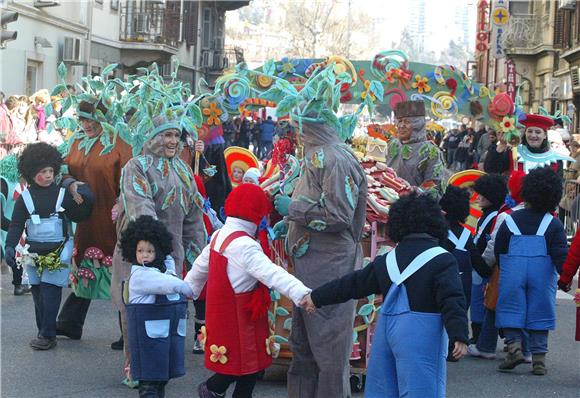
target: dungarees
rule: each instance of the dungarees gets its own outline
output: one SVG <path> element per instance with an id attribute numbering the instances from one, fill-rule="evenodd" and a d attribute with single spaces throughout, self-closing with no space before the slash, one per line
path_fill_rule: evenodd
<path id="1" fill-rule="evenodd" d="M 471 298 L 472 280 L 472 272 L 473 272 L 471 260 L 471 255 L 465 248 L 468 240 L 471 235 L 470 231 L 466 228 L 464 228 L 459 238 L 455 236 L 451 230 L 448 231 L 448 239 L 456 246 L 452 254 L 456 258 L 459 268 L 459 270 L 467 305 L 469 306 Z"/>
<path id="2" fill-rule="evenodd" d="M 522 235 L 519 229 L 511 216 L 507 216 L 505 221 L 507 226 L 513 234 L 510 240 L 508 253 L 501 256 L 499 292 L 496 310 L 496 327 L 501 328 L 509 328 L 539 330 L 555 330 L 556 318 L 555 310 L 557 283 L 557 273 L 550 257 L 547 253 L 546 240 L 544 235 L 553 218 L 551 214 L 545 214 L 535 235 Z"/>
<path id="3" fill-rule="evenodd" d="M 466 302 L 470 304 L 470 318 L 472 323 L 483 324 L 485 312 L 484 301 L 484 293 L 485 287 L 488 281 L 488 278 L 483 278 L 474 270 L 472 270 L 471 300 Z M 474 239 L 474 244 L 477 244 L 488 224 L 496 217 L 498 213 L 497 211 L 493 211 L 486 217 L 478 229 L 478 231 Z"/>
<path id="4" fill-rule="evenodd" d="M 128 323 L 129 348 L 131 353 L 131 373 L 133 380 L 154 381 L 165 381 L 185 375 L 184 352 L 187 319 L 186 321 L 187 301 L 177 293 L 172 295 L 156 295 L 156 301 L 152 304 L 126 304 Z"/>
<path id="5" fill-rule="evenodd" d="M 403 282 L 437 256 L 447 252 L 442 247 L 434 247 L 419 254 L 401 274 L 396 259 L 396 248 L 386 256 L 386 264 L 389 277 L 393 283 L 384 299 L 374 337 L 367 373 L 365 397 L 370 398 L 401 397 L 431 398 L 444 397 L 446 392 L 446 359 L 448 347 L 448 336 L 444 329 L 441 314 L 435 313 L 413 312 L 410 308 L 406 288 Z"/>
<path id="6" fill-rule="evenodd" d="M 35 207 L 30 192 L 26 190 L 22 192 L 22 198 L 31 217 L 26 222 L 27 241 L 34 242 L 53 242 L 55 243 L 64 242 L 66 238 L 63 234 L 63 219 L 57 214 L 65 210 L 61 208 L 65 193 L 65 188 L 60 188 L 59 193 L 55 207 L 55 212 L 48 218 L 40 218 L 35 212 Z M 61 287 L 68 287 L 69 267 L 64 267 L 58 270 L 52 271 L 44 270 L 42 275 L 38 275 L 36 266 L 24 257 L 23 260 L 29 279 L 30 285 L 38 285 L 42 282 Z M 61 263 L 69 265 L 71 263 L 73 242 L 70 238 L 64 244 L 60 257 Z"/>

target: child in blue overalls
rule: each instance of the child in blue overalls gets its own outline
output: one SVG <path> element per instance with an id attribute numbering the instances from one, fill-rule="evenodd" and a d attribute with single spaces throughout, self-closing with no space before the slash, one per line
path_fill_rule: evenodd
<path id="1" fill-rule="evenodd" d="M 467 190 L 454 186 L 448 186 L 445 193 L 440 200 L 439 204 L 444 212 L 449 227 L 447 239 L 441 244 L 445 249 L 454 255 L 457 261 L 462 282 L 463 290 L 466 300 L 466 305 L 468 310 L 470 305 L 472 286 L 472 272 L 476 273 L 478 278 L 488 278 L 491 274 L 491 268 L 486 265 L 475 245 L 469 229 L 462 225 L 469 215 L 470 207 L 470 194 Z M 447 360 L 454 361 L 451 357 Z"/>
<path id="2" fill-rule="evenodd" d="M 34 350 L 48 350 L 56 347 L 56 320 L 62 296 L 62 288 L 68 285 L 73 243 L 68 234 L 68 219 L 77 222 L 87 218 L 90 214 L 93 200 L 87 185 L 80 193 L 85 201 L 80 205 L 75 203 L 71 195 L 54 182 L 63 162 L 57 149 L 45 143 L 35 143 L 27 146 L 18 159 L 18 170 L 29 186 L 16 201 L 6 240 L 5 255 L 7 264 L 12 267 L 16 266 L 15 249 L 24 231 L 26 230 L 26 244 L 21 258 L 22 266 L 26 267 L 34 303 L 36 322 L 38 330 L 37 337 L 29 343 Z"/>
<path id="3" fill-rule="evenodd" d="M 310 312 L 316 307 L 340 303 L 374 294 L 382 294 L 384 298 L 374 336 L 367 373 L 365 397 L 376 398 L 409 396 L 414 397 L 444 397 L 446 393 L 446 361 L 449 340 L 454 350 L 448 354 L 458 360 L 467 352 L 468 328 L 465 299 L 456 259 L 438 244 L 447 237 L 447 224 L 437 203 L 428 196 L 412 194 L 402 197 L 391 206 L 387 228 L 390 238 L 398 244 L 391 252 L 377 258 L 363 269 L 346 275 L 314 290 L 300 303 Z"/>
<path id="4" fill-rule="evenodd" d="M 499 227 L 494 248 L 500 271 L 498 300 L 496 310 L 496 326 L 503 329 L 509 352 L 497 369 L 501 371 L 508 371 L 525 362 L 522 350 L 522 341 L 527 331 L 529 341 L 529 348 L 532 354 L 533 375 L 546 375 L 545 355 L 548 351 L 548 330 L 555 330 L 556 316 L 555 310 L 557 283 L 557 275 L 561 270 L 567 255 L 568 249 L 565 231 L 560 221 L 551 214 L 557 207 L 562 195 L 562 180 L 551 168 L 535 168 L 523 180 L 522 196 L 526 207 L 507 216 L 504 223 Z"/>
<path id="5" fill-rule="evenodd" d="M 172 248 L 172 238 L 164 224 L 150 216 L 141 216 L 134 221 L 129 223 L 121 238 L 120 242 L 123 258 L 133 264 L 128 282 L 128 293 L 125 298 L 128 321 L 128 344 L 131 355 L 131 362 L 130 366 L 132 378 L 139 381 L 139 396 L 150 398 L 165 396 L 165 387 L 170 379 L 185 375 L 184 354 L 187 303 L 186 298 L 192 296 L 191 288 L 175 274 L 175 263 L 170 255 Z"/>

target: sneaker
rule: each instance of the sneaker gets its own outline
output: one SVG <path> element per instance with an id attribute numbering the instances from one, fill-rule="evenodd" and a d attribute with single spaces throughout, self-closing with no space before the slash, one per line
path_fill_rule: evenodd
<path id="1" fill-rule="evenodd" d="M 204 382 L 198 386 L 198 394 L 199 398 L 221 398 L 225 397 L 225 393 L 221 394 L 216 393 L 209 390 L 206 382 Z"/>
<path id="2" fill-rule="evenodd" d="M 537 354 L 532 356 L 533 360 L 532 364 L 533 368 L 532 372 L 534 375 L 538 375 L 541 376 L 546 375 L 547 371 L 547 369 L 545 363 L 545 354 Z"/>
<path id="3" fill-rule="evenodd" d="M 30 347 L 31 347 L 36 350 L 49 350 L 55 347 L 57 343 L 55 338 L 47 338 L 40 336 L 39 338 L 31 340 L 30 343 Z"/>
<path id="4" fill-rule="evenodd" d="M 509 343 L 509 348 L 508 353 L 506 357 L 503 362 L 499 364 L 498 369 L 500 371 L 508 371 L 512 370 L 517 366 L 525 362 L 524 356 L 523 356 L 521 348 L 521 342 L 515 342 L 510 344 Z"/>
<path id="5" fill-rule="evenodd" d="M 467 350 L 470 356 L 477 357 L 485 359 L 493 360 L 496 359 L 496 354 L 492 353 L 490 353 L 482 352 L 478 350 L 476 345 L 474 344 L 470 344 Z"/>
<path id="6" fill-rule="evenodd" d="M 203 354 L 204 352 L 203 347 L 201 343 L 198 339 L 195 339 L 194 341 L 192 353 L 195 354 Z"/>
<path id="7" fill-rule="evenodd" d="M 124 348 L 124 343 L 123 336 L 121 336 L 118 340 L 112 343 L 111 344 L 111 349 L 114 350 L 123 350 Z"/>
<path id="8" fill-rule="evenodd" d="M 14 288 L 14 296 L 21 296 L 27 293 L 30 293 L 31 290 L 29 285 L 15 285 Z"/>

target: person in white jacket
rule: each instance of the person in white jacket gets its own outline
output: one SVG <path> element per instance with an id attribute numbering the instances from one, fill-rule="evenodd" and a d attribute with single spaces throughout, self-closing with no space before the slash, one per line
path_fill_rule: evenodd
<path id="1" fill-rule="evenodd" d="M 198 387 L 199 396 L 203 398 L 222 397 L 231 383 L 236 382 L 234 396 L 251 396 L 259 372 L 271 365 L 272 346 L 270 337 L 267 313 L 270 301 L 269 287 L 288 297 L 298 306 L 302 300 L 311 290 L 283 268 L 276 265 L 264 254 L 260 245 L 255 239 L 259 223 L 270 212 L 271 204 L 260 187 L 252 184 L 242 184 L 231 192 L 225 203 L 226 222 L 222 228 L 213 234 L 210 245 L 205 247 L 184 279 L 191 287 L 195 299 L 207 283 L 206 310 L 206 326 L 202 330 L 202 340 L 205 346 L 205 367 L 217 373 Z"/>

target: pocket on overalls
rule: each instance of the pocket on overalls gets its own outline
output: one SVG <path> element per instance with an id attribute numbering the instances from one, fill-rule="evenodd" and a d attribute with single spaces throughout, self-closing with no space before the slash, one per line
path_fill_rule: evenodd
<path id="1" fill-rule="evenodd" d="M 187 324 L 187 319 L 179 319 L 177 330 L 178 335 L 181 336 L 185 337 L 186 336 Z"/>
<path id="2" fill-rule="evenodd" d="M 166 338 L 169 336 L 170 324 L 170 319 L 165 319 L 163 320 L 149 320 L 145 321 L 145 328 L 148 338 Z"/>

